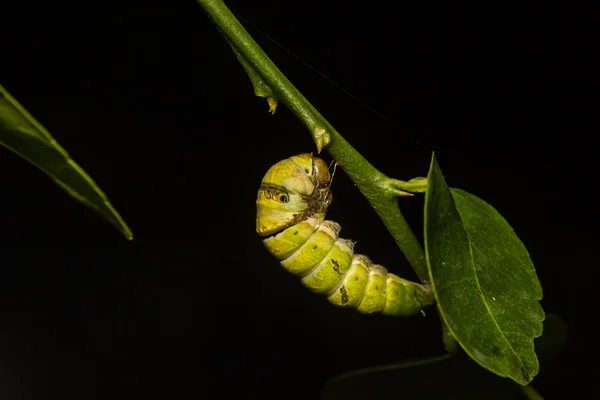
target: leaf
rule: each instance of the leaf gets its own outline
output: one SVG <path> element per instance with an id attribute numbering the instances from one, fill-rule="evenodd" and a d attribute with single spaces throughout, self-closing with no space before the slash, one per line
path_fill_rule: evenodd
<path id="1" fill-rule="evenodd" d="M 117 211 L 113 207 L 106 196 L 89 175 L 78 165 L 41 124 L 37 121 L 0 85 L 0 144 L 6 147 L 36 166 L 49 176 L 71 196 L 97 212 L 112 224 L 130 241 L 133 237 L 132 233 Z"/>
<path id="2" fill-rule="evenodd" d="M 563 352 L 566 347 L 568 332 L 567 323 L 556 314 L 548 313 L 543 323 L 543 335 L 535 340 L 535 347 L 538 357 L 540 365 L 540 370 L 542 371 L 554 362 L 557 357 Z"/>
<path id="3" fill-rule="evenodd" d="M 462 353 L 452 356 L 448 355 L 353 371 L 335 376 L 326 383 L 322 395 L 322 400 L 366 400 L 375 399 L 382 400 L 413 399 L 491 399 L 506 400 L 520 398 L 520 386 L 507 379 L 499 377 L 482 368 Z M 544 334 L 534 342 L 540 358 L 541 367 L 546 367 L 563 350 L 566 339 L 566 327 L 564 322 L 555 314 L 548 314 L 548 318 L 544 321 Z"/>
<path id="4" fill-rule="evenodd" d="M 541 335 L 544 312 L 539 302 L 542 297 L 542 289 L 527 251 L 510 226 L 494 208 L 479 198 L 462 190 L 448 187 L 434 156 L 432 156 L 425 207 L 425 248 L 430 277 L 440 312 L 451 333 L 470 357 L 489 370 L 503 377 L 509 377 L 522 385 L 528 384 L 538 372 L 539 367 L 532 340 Z"/>
<path id="5" fill-rule="evenodd" d="M 327 382 L 322 394 L 322 400 L 368 400 L 372 399 L 385 400 L 410 399 L 479 399 L 502 400 L 516 399 L 519 393 L 519 388 L 509 380 L 503 379 L 481 368 L 462 353 L 454 356 L 447 355 L 439 357 L 405 362 L 397 364 L 355 371 L 340 375 Z"/>

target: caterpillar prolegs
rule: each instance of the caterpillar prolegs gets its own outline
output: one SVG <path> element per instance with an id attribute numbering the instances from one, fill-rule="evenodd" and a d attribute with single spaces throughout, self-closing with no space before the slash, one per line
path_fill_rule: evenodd
<path id="1" fill-rule="evenodd" d="M 325 219 L 325 213 L 332 200 L 329 169 L 323 160 L 307 153 L 294 156 L 279 162 L 271 167 L 264 177 L 258 192 L 256 229 L 270 253 L 277 258 L 285 269 L 301 278 L 302 284 L 314 292 L 325 295 L 332 304 L 342 307 L 356 308 L 360 312 L 404 316 L 418 313 L 431 295 L 430 288 L 403 279 L 387 271 L 384 267 L 372 263 L 367 256 L 354 254 L 354 242 L 339 237 L 341 228 L 338 223 Z"/>

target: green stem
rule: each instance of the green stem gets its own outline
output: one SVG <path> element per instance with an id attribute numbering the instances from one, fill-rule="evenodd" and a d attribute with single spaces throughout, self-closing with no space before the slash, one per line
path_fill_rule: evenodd
<path id="1" fill-rule="evenodd" d="M 534 400 L 544 400 L 544 399 L 535 389 L 531 384 L 524 386 L 520 386 L 521 391 L 527 399 Z"/>
<path id="2" fill-rule="evenodd" d="M 399 188 L 396 180 L 389 178 L 378 170 L 347 142 L 294 86 L 268 57 L 221 0 L 198 0 L 199 4 L 211 18 L 238 56 L 245 60 L 244 67 L 251 77 L 255 73 L 264 81 L 276 98 L 287 106 L 307 127 L 313 136 L 319 152 L 324 147 L 351 178 L 382 220 L 422 282 L 428 282 L 428 273 L 423 249 L 398 208 L 397 199 Z"/>

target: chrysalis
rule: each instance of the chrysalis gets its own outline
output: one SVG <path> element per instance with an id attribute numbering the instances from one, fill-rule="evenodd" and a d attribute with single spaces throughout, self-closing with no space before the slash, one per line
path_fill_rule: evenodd
<path id="1" fill-rule="evenodd" d="M 324 160 L 305 153 L 281 161 L 271 167 L 264 177 L 258 192 L 256 229 L 266 247 L 285 269 L 301 278 L 303 284 L 312 291 L 325 295 L 332 304 L 342 307 L 356 308 L 359 312 L 406 316 L 419 313 L 426 298 L 431 296 L 429 289 L 419 284 L 405 280 L 391 273 L 381 266 L 372 263 L 366 256 L 354 254 L 354 242 L 339 237 L 341 228 L 338 223 L 325 219 L 325 213 L 332 200 L 330 188 L 330 173 Z"/>

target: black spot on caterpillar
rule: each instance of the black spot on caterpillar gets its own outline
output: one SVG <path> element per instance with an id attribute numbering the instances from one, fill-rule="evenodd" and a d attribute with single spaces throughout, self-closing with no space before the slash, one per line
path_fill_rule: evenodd
<path id="1" fill-rule="evenodd" d="M 338 262 L 334 259 L 332 257 L 331 262 L 333 266 L 333 270 L 337 272 L 339 274 L 341 274 L 340 269 Z"/>
<path id="2" fill-rule="evenodd" d="M 347 292 L 344 286 L 341 286 L 339 290 L 340 290 L 341 296 L 341 303 L 342 305 L 346 305 L 349 301 L 348 293 Z"/>

